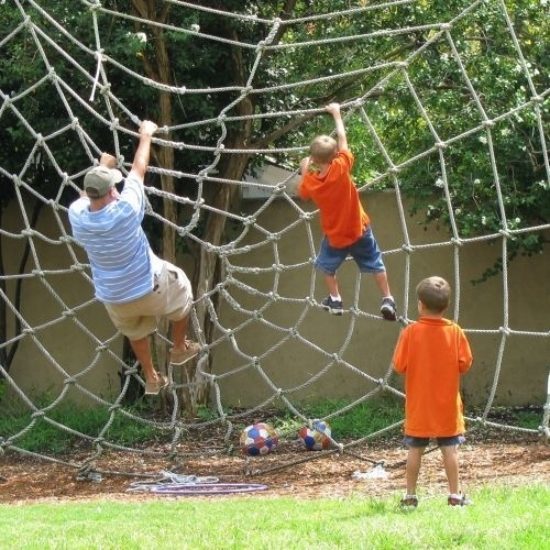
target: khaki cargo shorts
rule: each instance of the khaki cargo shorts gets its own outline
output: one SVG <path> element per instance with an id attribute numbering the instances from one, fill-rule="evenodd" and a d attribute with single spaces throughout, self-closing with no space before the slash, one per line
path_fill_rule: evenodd
<path id="1" fill-rule="evenodd" d="M 191 309 L 193 298 L 190 281 L 182 269 L 164 260 L 162 269 L 159 275 L 155 277 L 154 289 L 149 294 L 130 302 L 118 304 L 108 303 L 104 304 L 111 319 L 117 329 L 131 340 L 137 340 L 147 336 L 156 330 L 160 317 L 166 318 L 171 321 L 177 321 L 187 316 Z"/>

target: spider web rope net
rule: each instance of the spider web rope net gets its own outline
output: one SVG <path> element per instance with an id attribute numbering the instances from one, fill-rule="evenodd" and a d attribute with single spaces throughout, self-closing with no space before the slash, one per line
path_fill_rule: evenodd
<path id="1" fill-rule="evenodd" d="M 410 296 L 413 255 L 429 249 L 452 250 L 454 320 L 460 317 L 462 251 L 469 245 L 483 241 L 500 243 L 502 257 L 507 258 L 510 241 L 519 235 L 545 232 L 550 224 L 521 227 L 508 217 L 493 140 L 497 126 L 529 112 L 532 118 L 532 138 L 543 153 L 546 184 L 550 183 L 550 173 L 543 115 L 550 89 L 537 89 L 530 63 L 525 59 L 504 1 L 495 3 L 516 64 L 525 81 L 525 98 L 499 113 L 489 112 L 461 57 L 455 28 L 478 11 L 485 2 L 464 3 L 450 19 L 410 28 L 389 27 L 355 35 L 338 35 L 338 29 L 325 37 L 299 42 L 278 40 L 278 32 L 338 18 L 354 18 L 374 10 L 387 10 L 420 3 L 409 0 L 368 4 L 333 13 L 321 13 L 293 19 L 264 19 L 254 14 L 230 13 L 182 1 L 166 0 L 163 6 L 197 15 L 207 14 L 265 29 L 262 40 L 250 43 L 202 32 L 198 25 L 178 28 L 93 2 L 81 2 L 72 9 L 89 12 L 91 40 L 77 36 L 48 10 L 46 2 L 14 0 L 21 20 L 0 37 L 0 50 L 25 38 L 43 67 L 43 75 L 17 95 L 0 88 L 0 125 L 11 124 L 35 140 L 24 163 L 15 174 L 0 165 L 3 186 L 9 185 L 16 199 L 10 208 L 19 208 L 24 229 L 17 233 L 0 228 L 1 239 L 27 242 L 32 266 L 21 273 L 1 273 L 0 299 L 22 328 L 0 344 L 6 352 L 17 342 L 30 339 L 45 359 L 44 365 L 63 378 L 62 388 L 46 406 L 42 406 L 23 390 L 4 364 L 0 368 L 6 384 L 29 410 L 29 421 L 12 433 L 0 435 L 0 450 L 35 455 L 18 444 L 41 421 L 89 443 L 90 453 L 78 464 L 50 454 L 39 457 L 83 469 L 107 449 L 175 456 L 188 428 L 222 424 L 230 437 L 234 423 L 277 403 L 303 423 L 312 423 L 294 396 L 336 368 L 364 379 L 373 388 L 352 403 L 333 411 L 325 420 L 339 416 L 382 392 L 404 397 L 392 381 L 390 364 L 381 378 L 344 357 L 360 321 L 379 319 L 376 311 L 360 309 L 361 277 L 357 273 L 346 332 L 336 352 L 305 336 L 308 316 L 321 306 L 315 295 L 317 277 L 312 260 L 316 256 L 318 212 L 309 210 L 290 192 L 290 174 L 273 185 L 223 178 L 216 169 L 224 155 L 253 154 L 258 160 L 307 154 L 307 147 L 227 148 L 228 125 L 275 118 L 314 117 L 324 111 L 298 99 L 293 109 L 236 115 L 233 108 L 245 98 L 283 92 L 299 94 L 300 88 L 373 72 L 381 75 L 363 94 L 342 102 L 343 115 L 361 120 L 386 168 L 360 185 L 361 194 L 380 183 L 390 184 L 399 216 L 400 245 L 384 251 L 385 259 L 397 254 L 403 258 L 403 279 L 404 294 L 397 304 L 404 324 L 414 315 L 415 298 Z M 208 118 L 194 121 L 177 120 L 173 126 L 161 128 L 153 141 L 156 149 L 169 149 L 182 154 L 205 153 L 211 160 L 193 173 L 170 170 L 152 161 L 150 173 L 196 183 L 196 196 L 189 197 L 147 185 L 148 198 L 168 199 L 192 212 L 183 225 L 165 218 L 158 209 L 148 208 L 148 217 L 219 258 L 223 278 L 213 289 L 196 295 L 191 322 L 202 349 L 197 367 L 199 375 L 210 381 L 216 418 L 194 422 L 179 417 L 179 393 L 174 392 L 167 420 L 154 420 L 123 406 L 131 378 L 140 380 L 137 363 L 129 366 L 112 350 L 119 334 L 100 340 L 79 317 L 95 302 L 89 268 L 79 246 L 68 232 L 67 207 L 61 197 L 79 192 L 83 175 L 106 146 L 95 142 L 86 125 L 89 119 L 102 126 L 112 141 L 121 168 L 127 172 L 131 164 L 122 152 L 138 138 L 137 129 L 142 117 L 119 98 L 109 82 L 112 69 L 123 74 L 129 86 L 167 93 L 176 101 L 189 98 L 204 101 L 215 94 L 233 94 L 223 109 Z M 133 22 L 148 35 L 161 30 L 175 32 L 189 40 L 204 40 L 252 52 L 253 59 L 244 86 L 228 80 L 226 87 L 200 89 L 164 84 L 118 62 L 116 54 L 103 49 L 105 17 L 115 24 Z M 335 48 L 344 43 L 392 37 L 415 32 L 426 32 L 427 40 L 396 60 L 379 60 L 352 71 L 317 75 L 314 79 L 285 81 L 274 87 L 255 88 L 255 76 L 271 55 L 291 49 L 309 52 L 319 48 Z M 459 231 L 448 169 L 448 150 L 472 138 L 484 144 L 491 167 L 500 229 L 468 238 Z M 442 137 L 409 71 L 433 46 L 444 44 L 453 67 L 459 74 L 477 121 L 456 134 Z M 400 174 L 412 164 L 436 160 L 440 172 L 437 185 L 446 202 L 451 238 L 439 242 L 417 243 L 409 238 L 409 222 L 402 196 Z M 381 93 L 393 78 L 401 78 L 403 93 L 410 94 L 429 135 L 430 145 L 404 161 L 395 162 L 367 107 L 369 99 Z M 493 374 L 482 414 L 469 421 L 508 429 L 548 435 L 548 403 L 538 430 L 491 422 L 488 417 L 493 406 L 509 338 L 549 338 L 550 331 L 519 330 L 510 326 L 508 306 L 508 265 L 502 264 L 502 318 L 499 326 L 487 329 L 464 327 L 467 334 L 490 335 L 499 340 Z M 289 385 L 273 376 L 266 365 L 275 352 L 290 342 L 300 342 L 304 354 L 316 354 L 323 366 L 301 383 Z M 61 360 L 43 342 L 44 331 L 68 320 L 72 331 L 83 332 L 96 348 L 88 365 L 74 373 L 68 356 Z M 73 391 L 108 411 L 100 433 L 83 433 L 55 420 L 51 414 Z M 109 430 L 119 416 L 151 426 L 170 437 L 170 444 L 161 451 L 139 450 L 109 438 Z M 58 306 L 58 316 L 33 325 L 28 321 L 8 287 L 19 280 L 34 281 Z M 254 214 L 221 210 L 207 200 L 206 188 L 210 183 L 263 190 L 265 198 Z M 253 371 L 263 385 L 265 400 L 237 414 L 224 405 L 222 383 L 226 378 Z M 53 133 L 42 135 L 36 120 L 26 117 L 21 106 L 43 87 L 51 87 L 67 116 Z M 124 371 L 122 389 L 112 401 L 90 391 L 84 380 L 107 356 Z M 59 188 L 55 198 L 46 198 L 26 175 L 40 156 L 48 159 L 58 175 Z M 221 245 L 204 240 L 197 229 L 210 211 L 224 215 L 234 228 L 231 239 Z M 281 276 L 307 270 L 309 291 L 306 297 L 286 296 L 278 291 Z M 76 302 L 65 299 L 53 280 L 66 276 L 86 279 L 90 293 Z M 54 233 L 36 230 L 25 205 L 33 197 L 49 210 L 56 223 Z M 53 144 L 60 138 L 82 152 L 89 163 L 76 173 L 66 173 L 63 156 Z M 218 375 L 208 369 L 209 356 L 224 344 L 239 358 L 239 366 Z M 258 220 L 281 202 L 294 214 L 288 226 L 271 231 Z M 247 352 L 245 341 L 254 327 L 267 328 L 275 334 L 272 345 L 255 355 Z M 297 228 L 305 233 L 307 243 L 298 262 L 285 262 L 280 244 L 294 237 Z M 48 268 L 39 250 L 44 244 L 67 249 L 68 264 Z M 288 304 L 297 315 L 286 325 L 271 321 L 266 311 L 274 304 Z M 55 68 L 60 63 L 70 66 L 87 85 L 78 90 Z M 333 442 L 339 452 L 396 428 L 400 421 L 351 443 Z M 221 302 L 243 319 L 236 326 L 226 326 L 217 305 Z M 197 316 L 202 309 L 216 328 L 208 341 Z M 267 247 L 273 256 L 271 265 L 254 265 L 254 253 Z M 208 132 L 211 142 L 170 139 L 183 129 L 188 136 Z M 257 288 L 249 281 L 262 274 L 272 275 L 272 288 Z M 57 43 L 61 38 L 79 52 L 80 62 Z M 248 307 L 243 295 L 252 296 L 259 306 Z M 245 239 L 252 232 L 261 237 L 251 244 Z M 172 388 L 185 388 L 189 383 L 175 383 Z M 168 342 L 162 334 L 155 335 L 160 342 Z"/>

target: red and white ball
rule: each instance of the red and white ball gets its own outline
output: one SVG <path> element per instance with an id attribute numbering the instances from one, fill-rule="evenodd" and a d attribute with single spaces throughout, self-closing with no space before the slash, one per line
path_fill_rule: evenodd
<path id="1" fill-rule="evenodd" d="M 243 453 L 250 456 L 255 456 L 264 455 L 275 449 L 278 443 L 278 434 L 272 426 L 266 423 L 256 423 L 246 427 L 242 432 L 240 438 L 240 445 Z"/>
<path id="2" fill-rule="evenodd" d="M 321 420 L 317 420 L 312 423 L 312 427 L 306 426 L 301 427 L 297 434 L 307 450 L 314 451 L 318 451 L 328 449 L 331 447 L 331 430 L 330 425 L 326 422 Z"/>

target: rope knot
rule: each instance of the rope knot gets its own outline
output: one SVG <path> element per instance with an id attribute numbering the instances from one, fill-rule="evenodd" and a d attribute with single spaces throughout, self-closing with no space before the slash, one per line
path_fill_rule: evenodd
<path id="1" fill-rule="evenodd" d="M 499 232 L 502 235 L 507 238 L 513 239 L 514 238 L 512 234 L 508 229 L 500 229 Z"/>

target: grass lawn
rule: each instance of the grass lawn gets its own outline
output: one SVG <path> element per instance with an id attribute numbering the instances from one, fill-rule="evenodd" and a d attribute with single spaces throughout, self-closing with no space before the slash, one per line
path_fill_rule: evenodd
<path id="1" fill-rule="evenodd" d="M 68 502 L 8 505 L 0 505 L 0 549 L 41 549 L 55 548 L 72 549 L 235 548 L 382 548 L 386 549 L 429 548 L 545 549 L 550 547 L 550 486 L 535 485 L 516 488 L 485 488 L 471 494 L 475 504 L 464 508 L 450 508 L 445 503 L 444 495 L 421 500 L 419 509 L 404 512 L 396 506 L 400 495 L 379 499 L 364 498 L 301 500 L 260 496 L 208 498 L 188 498 L 126 502 L 101 500 L 85 503 Z"/>

